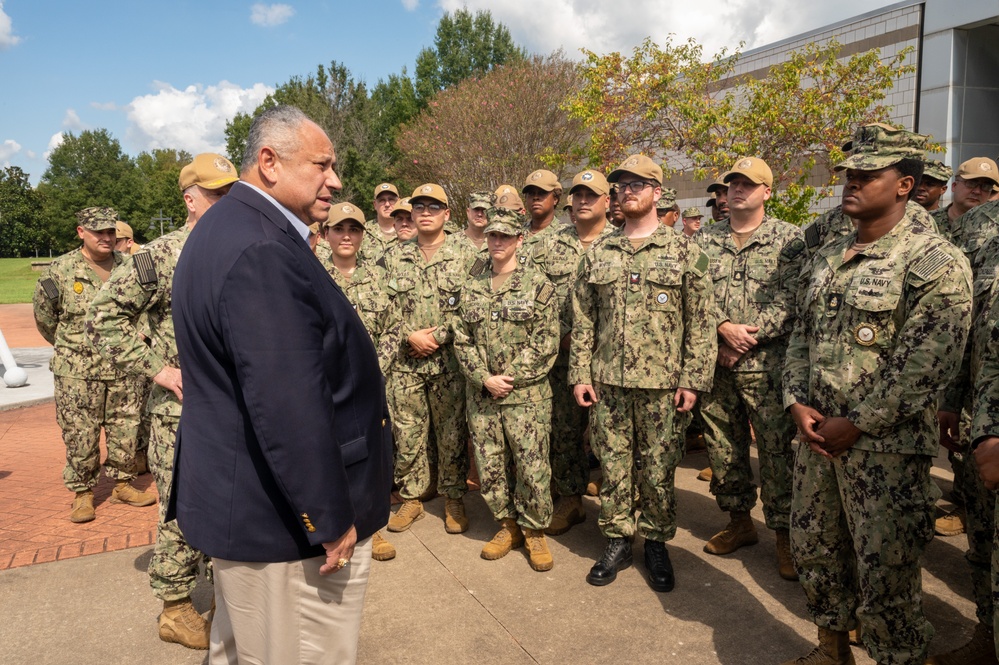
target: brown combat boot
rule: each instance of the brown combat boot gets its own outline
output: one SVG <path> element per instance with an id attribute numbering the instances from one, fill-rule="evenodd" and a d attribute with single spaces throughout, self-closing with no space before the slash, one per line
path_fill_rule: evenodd
<path id="1" fill-rule="evenodd" d="M 599 496 L 603 481 L 603 477 L 597 477 L 596 479 L 591 481 L 587 484 L 586 491 L 586 495 L 595 497 Z"/>
<path id="2" fill-rule="evenodd" d="M 979 623 L 976 627 L 972 637 L 969 642 L 957 649 L 946 653 L 933 656 L 926 661 L 926 665 L 999 665 L 999 660 L 995 655 L 994 636 L 993 631 L 989 626 Z"/>
<path id="3" fill-rule="evenodd" d="M 445 529 L 447 533 L 452 534 L 463 533 L 468 529 L 469 523 L 465 514 L 465 510 L 462 498 L 456 499 L 447 498 L 445 505 Z"/>
<path id="4" fill-rule="evenodd" d="M 71 522 L 78 523 L 82 523 L 91 521 L 95 519 L 94 496 L 92 490 L 84 490 L 86 491 L 77 492 L 74 499 L 70 518 Z"/>
<path id="5" fill-rule="evenodd" d="M 391 515 L 388 521 L 387 530 L 391 532 L 400 532 L 409 529 L 415 521 L 423 518 L 425 513 L 423 507 L 422 502 L 417 499 L 405 499 L 400 507 L 395 513 Z"/>
<path id="6" fill-rule="evenodd" d="M 499 530 L 494 536 L 483 548 L 481 552 L 481 558 L 488 560 L 493 560 L 500 559 L 514 549 L 518 548 L 524 544 L 524 534 L 513 518 L 505 518 L 500 521 L 501 526 Z"/>
<path id="7" fill-rule="evenodd" d="M 805 656 L 785 662 L 781 665 L 856 665 L 848 640 L 848 635 L 846 631 L 833 631 L 828 629 L 818 628 L 819 645 Z"/>
<path id="8" fill-rule="evenodd" d="M 963 508 L 959 508 L 953 512 L 943 516 L 935 520 L 935 534 L 945 537 L 953 537 L 965 533 L 966 529 L 966 516 Z"/>
<path id="9" fill-rule="evenodd" d="M 701 481 L 710 482 L 713 477 L 713 472 L 710 466 L 701 470 L 698 474 L 696 478 Z"/>
<path id="10" fill-rule="evenodd" d="M 782 578 L 791 581 L 797 581 L 798 577 L 792 556 L 788 529 L 776 529 L 776 545 L 779 573 Z"/>
<path id="11" fill-rule="evenodd" d="M 753 545 L 759 541 L 756 529 L 749 512 L 737 511 L 731 511 L 731 519 L 728 525 L 723 530 L 712 537 L 704 547 L 705 552 L 718 555 L 723 555 L 731 553 L 743 546 Z"/>
<path id="12" fill-rule="evenodd" d="M 190 597 L 172 601 L 164 601 L 164 607 L 159 619 L 159 636 L 162 641 L 177 643 L 192 649 L 205 650 L 209 649 L 210 624 L 195 610 Z"/>
<path id="13" fill-rule="evenodd" d="M 552 516 L 549 527 L 544 530 L 546 534 L 555 536 L 565 533 L 573 526 L 585 521 L 586 516 L 582 506 L 582 500 L 580 495 L 561 497 L 557 507 Z"/>
<path id="14" fill-rule="evenodd" d="M 374 534 L 372 538 L 372 559 L 379 561 L 387 561 L 395 558 L 397 553 L 395 548 L 392 544 L 382 537 L 380 531 Z"/>
<path id="15" fill-rule="evenodd" d="M 118 480 L 110 498 L 112 503 L 124 503 L 132 506 L 141 507 L 152 505 L 156 503 L 156 495 L 138 490 L 126 481 Z"/>
<path id="16" fill-rule="evenodd" d="M 546 540 L 544 532 L 540 530 L 528 529 L 524 529 L 525 539 L 529 555 L 529 561 L 531 566 L 535 571 L 544 572 L 552 569 L 553 565 L 553 559 Z"/>

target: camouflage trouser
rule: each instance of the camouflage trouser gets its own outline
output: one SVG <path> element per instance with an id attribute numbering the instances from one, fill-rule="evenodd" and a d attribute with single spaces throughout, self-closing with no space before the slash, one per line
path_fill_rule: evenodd
<path id="1" fill-rule="evenodd" d="M 637 532 L 649 540 L 664 542 L 673 539 L 676 529 L 675 470 L 683 454 L 681 437 L 689 422 L 690 415 L 678 413 L 673 403 L 675 389 L 664 390 L 627 388 L 601 384 L 595 386 L 599 399 L 591 408 L 591 443 L 600 462 L 603 475 L 603 483 L 600 491 L 601 507 L 598 524 L 603 534 L 610 538 L 632 537 L 636 531 L 634 512 L 638 508 Z M 637 485 L 637 504 L 634 490 Z"/>
<path id="2" fill-rule="evenodd" d="M 966 557 L 971 567 L 973 592 L 978 620 L 987 626 L 991 625 L 994 612 L 992 569 L 993 545 L 995 530 L 995 493 L 987 489 L 982 481 L 974 455 L 969 453 L 965 455 L 960 481 L 964 489 L 967 533 L 969 548 Z M 955 484 L 960 480 L 955 477 Z"/>
<path id="3" fill-rule="evenodd" d="M 499 406 L 492 398 L 478 393 L 467 395 L 468 424 L 480 480 L 481 494 L 496 520 L 513 517 L 521 527 L 540 530 L 548 526 L 552 516 L 551 483 L 551 469 L 549 459 L 549 441 L 551 417 L 551 400 Z"/>
<path id="4" fill-rule="evenodd" d="M 711 392 L 701 395 L 700 403 L 701 413 L 706 426 L 704 433 L 713 475 L 710 487 L 722 511 L 750 511 L 756 503 L 757 493 L 750 461 L 751 424 L 756 437 L 761 479 L 761 492 L 766 523 L 769 529 L 787 529 L 789 525 L 793 456 L 792 443 L 796 430 L 790 415 L 783 409 L 780 370 L 772 372 L 735 372 L 719 367 L 716 371 Z"/>
<path id="5" fill-rule="evenodd" d="M 578 405 L 572 392 L 572 387 L 568 385 L 568 366 L 556 364 L 549 373 L 549 380 L 553 394 L 551 408 L 551 431 L 550 442 L 552 479 L 551 486 L 552 494 L 560 496 L 579 496 L 584 494 L 589 478 L 589 462 L 584 448 L 583 437 L 587 422 L 587 409 Z"/>
<path id="6" fill-rule="evenodd" d="M 145 402 L 146 394 L 141 387 L 146 378 L 130 376 L 114 380 L 99 380 L 81 379 L 56 375 L 53 380 L 57 422 L 61 429 L 67 450 L 67 463 L 63 475 L 65 486 L 74 493 L 93 488 L 98 483 L 100 467 L 100 430 L 104 428 L 108 454 L 104 467 L 106 475 L 111 479 L 128 481 L 135 477 L 135 465 L 136 443 L 141 409 Z"/>
<path id="7" fill-rule="evenodd" d="M 876 663 L 896 665 L 923 664 L 933 630 L 922 609 L 920 557 L 934 533 L 934 504 L 941 493 L 929 476 L 932 460 L 929 456 L 892 454 L 852 449 L 831 461 L 811 451 L 807 445 L 799 445 L 795 463 L 791 534 L 792 551 L 813 621 L 820 627 L 843 632 L 855 626 L 854 616 L 863 624 L 862 639 Z"/>
<path id="8" fill-rule="evenodd" d="M 999 655 L 999 612 L 994 608 L 999 608 L 999 528 L 993 532 L 993 543 L 991 558 L 991 599 L 993 608 L 992 626 L 994 633 L 995 647 L 997 655 Z M 999 494 L 990 491 L 989 495 L 993 504 L 993 514 L 994 524 L 999 524 Z"/>
<path id="9" fill-rule="evenodd" d="M 970 486 L 966 480 L 967 476 L 965 472 L 966 461 L 972 455 L 968 452 L 958 452 L 948 451 L 947 456 L 954 475 L 954 481 L 952 491 L 953 504 L 963 508 L 969 499 L 968 494 L 973 486 L 973 480 Z M 970 432 L 971 426 L 970 403 L 959 413 L 958 442 L 964 451 L 968 451 L 970 444 Z"/>
<path id="10" fill-rule="evenodd" d="M 166 601 L 178 600 L 189 596 L 195 585 L 200 561 L 205 560 L 207 577 L 211 582 L 211 568 L 207 557 L 187 543 L 175 520 L 165 521 L 172 483 L 174 451 L 174 445 L 179 418 L 160 414 L 151 414 L 150 444 L 148 453 L 150 469 L 154 476 L 159 494 L 159 518 L 154 552 L 148 567 L 151 586 L 157 598 Z"/>
<path id="11" fill-rule="evenodd" d="M 140 421 L 137 436 L 137 443 L 136 450 L 137 454 L 146 453 L 148 458 L 148 450 L 150 443 L 150 435 L 152 414 L 147 411 L 144 406 L 148 399 L 150 393 L 155 383 L 150 379 L 146 379 L 145 388 L 145 398 L 143 401 L 143 407 L 140 412 Z"/>
<path id="12" fill-rule="evenodd" d="M 394 406 L 393 432 L 396 444 L 395 480 L 403 499 L 416 499 L 429 489 L 432 475 L 431 452 L 431 440 L 436 439 L 437 486 L 439 493 L 450 498 L 461 498 L 467 491 L 467 479 L 469 471 L 468 436 L 465 412 L 465 381 L 459 374 L 449 373 L 428 377 L 412 373 L 396 372 L 391 380 Z"/>

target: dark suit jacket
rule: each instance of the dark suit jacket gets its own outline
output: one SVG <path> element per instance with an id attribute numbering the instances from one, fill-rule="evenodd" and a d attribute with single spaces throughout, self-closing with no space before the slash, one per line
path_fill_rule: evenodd
<path id="1" fill-rule="evenodd" d="M 179 259 L 173 283 L 172 305 L 184 390 L 183 408 L 176 445 L 169 515 L 175 515 L 188 542 L 210 556 L 237 561 L 291 561 L 325 554 L 321 543 L 335 540 L 354 524 L 359 541 L 375 533 L 388 519 L 391 478 L 391 438 L 383 381 L 374 347 L 353 307 L 282 212 L 249 186 L 239 183 L 204 215 L 192 232 Z"/>

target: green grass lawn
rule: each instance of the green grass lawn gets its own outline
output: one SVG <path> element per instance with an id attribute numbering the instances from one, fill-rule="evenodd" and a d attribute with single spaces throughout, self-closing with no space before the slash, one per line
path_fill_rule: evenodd
<path id="1" fill-rule="evenodd" d="M 27 303 L 31 302 L 36 283 L 42 273 L 31 269 L 31 261 L 46 260 L 48 259 L 21 258 L 13 258 L 9 259 L 0 259 L 0 304 Z"/>

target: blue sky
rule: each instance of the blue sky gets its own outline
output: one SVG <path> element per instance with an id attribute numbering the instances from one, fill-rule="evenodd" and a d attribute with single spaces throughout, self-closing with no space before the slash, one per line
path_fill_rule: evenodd
<path id="1" fill-rule="evenodd" d="M 803 12 L 799 0 L 772 0 L 764 7 L 748 0 L 701 0 L 697 14 L 687 11 L 688 3 L 648 0 L 614 3 L 592 0 L 397 0 L 256 2 L 239 0 L 149 2 L 145 1 L 0 0 L 0 166 L 19 165 L 36 183 L 47 166 L 46 154 L 64 133 L 106 127 L 132 156 L 150 148 L 171 147 L 197 152 L 222 149 L 225 120 L 241 110 L 251 111 L 276 84 L 314 71 L 318 64 L 338 60 L 370 85 L 405 66 L 411 74 L 418 50 L 432 44 L 437 22 L 445 9 L 488 9 L 510 28 L 516 41 L 539 53 L 562 47 L 570 57 L 578 57 L 582 45 L 599 52 L 631 49 L 648 35 L 694 36 L 710 50 L 744 41 L 748 49 L 891 3 L 883 0 L 848 0 Z"/>

